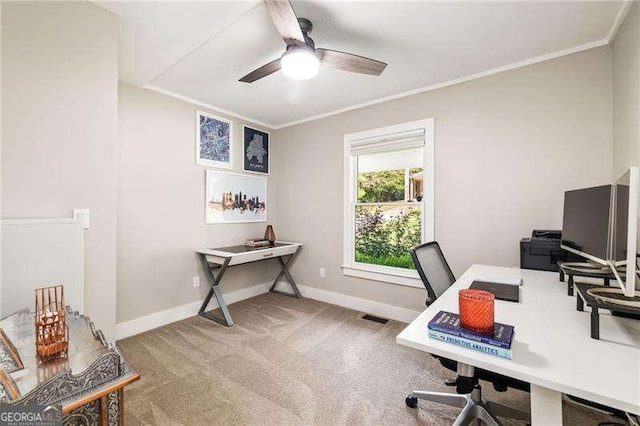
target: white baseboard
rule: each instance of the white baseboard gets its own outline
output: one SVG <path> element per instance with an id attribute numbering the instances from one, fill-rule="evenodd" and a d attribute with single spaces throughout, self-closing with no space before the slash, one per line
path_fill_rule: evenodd
<path id="1" fill-rule="evenodd" d="M 303 297 L 321 301 L 348 308 L 381 317 L 409 323 L 415 319 L 421 312 L 388 304 L 350 296 L 313 287 L 298 285 Z"/>
<path id="2" fill-rule="evenodd" d="M 374 315 L 407 323 L 412 322 L 421 312 L 392 305 L 346 295 L 313 287 L 298 285 L 299 290 L 304 297 L 344 307 Z M 188 318 L 197 314 L 201 301 L 194 302 L 121 323 L 116 325 L 116 339 L 119 340 L 178 321 Z M 268 282 L 223 294 L 228 305 L 269 292 L 268 291 L 272 283 Z M 217 301 L 213 297 L 208 309 L 214 309 L 218 307 Z"/>
<path id="3" fill-rule="evenodd" d="M 116 339 L 119 340 L 178 321 L 188 318 L 197 314 L 202 301 L 197 301 L 180 306 L 121 323 L 116 325 Z M 224 298 L 227 305 L 262 294 L 267 293 L 272 283 L 268 282 L 226 293 L 224 293 Z M 219 306 L 214 296 L 208 306 L 208 310 L 219 308 Z"/>

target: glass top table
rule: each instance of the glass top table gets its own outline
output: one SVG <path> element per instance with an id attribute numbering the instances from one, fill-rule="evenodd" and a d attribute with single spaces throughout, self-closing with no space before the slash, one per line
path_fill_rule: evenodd
<path id="1" fill-rule="evenodd" d="M 44 362 L 36 355 L 35 342 L 34 316 L 27 308 L 0 320 L 0 328 L 16 349 L 24 367 L 10 372 L 10 376 L 16 384 L 21 395 L 25 395 L 60 372 L 70 369 L 73 374 L 79 374 L 85 370 L 103 354 L 110 350 L 101 332 L 97 332 L 95 337 L 85 319 L 73 313 L 67 313 L 67 324 L 69 328 L 69 346 L 68 355 Z"/>
<path id="2" fill-rule="evenodd" d="M 34 314 L 25 308 L 0 320 L 0 368 L 9 379 L 7 383 L 0 383 L 0 403 L 18 404 L 23 405 L 34 403 L 43 405 L 52 404 L 59 404 L 65 407 L 80 399 L 84 399 L 103 388 L 108 388 L 123 381 L 130 382 L 138 379 L 138 374 L 124 363 L 124 359 L 116 347 L 108 344 L 102 332 L 96 328 L 89 318 L 67 308 L 66 323 L 69 329 L 69 345 L 67 355 L 57 358 L 43 361 L 36 355 Z M 6 392 L 9 385 L 17 396 Z"/>

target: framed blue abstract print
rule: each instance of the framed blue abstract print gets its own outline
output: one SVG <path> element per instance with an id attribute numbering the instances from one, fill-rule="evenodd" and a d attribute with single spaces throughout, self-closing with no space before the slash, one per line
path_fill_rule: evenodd
<path id="1" fill-rule="evenodd" d="M 204 166 L 233 169 L 233 161 L 232 122 L 201 111 L 197 111 L 196 120 L 196 164 Z"/>

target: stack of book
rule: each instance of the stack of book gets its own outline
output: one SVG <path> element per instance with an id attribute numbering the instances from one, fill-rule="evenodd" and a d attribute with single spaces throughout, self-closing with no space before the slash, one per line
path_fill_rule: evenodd
<path id="1" fill-rule="evenodd" d="M 449 343 L 454 344 L 474 350 L 507 359 L 512 359 L 512 354 L 511 345 L 514 332 L 514 327 L 506 324 L 495 323 L 495 328 L 493 333 L 479 333 L 466 329 L 461 326 L 458 314 L 448 312 L 444 311 L 440 311 L 428 324 L 428 331 L 429 337 Z"/>
<path id="2" fill-rule="evenodd" d="M 246 240 L 245 244 L 244 245 L 248 247 L 262 247 L 269 246 L 270 244 L 269 240 L 256 238 L 257 239 L 252 239 Z"/>

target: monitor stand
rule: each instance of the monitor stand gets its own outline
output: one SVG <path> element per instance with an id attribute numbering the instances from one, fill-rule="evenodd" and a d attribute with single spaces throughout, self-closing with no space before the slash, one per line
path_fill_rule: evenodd
<path id="1" fill-rule="evenodd" d="M 584 311 L 584 303 L 591 308 L 591 337 L 595 339 L 599 339 L 599 309 L 605 309 L 611 311 L 612 315 L 640 320 L 640 292 L 638 292 L 631 298 L 626 297 L 620 289 L 582 283 L 575 283 L 575 287 L 577 291 L 577 310 Z"/>
<path id="2" fill-rule="evenodd" d="M 626 311 L 625 312 L 612 309 L 610 311 L 613 316 L 635 319 L 640 320 L 640 291 L 635 291 L 634 297 L 628 297 L 624 295 L 621 289 L 609 288 L 603 288 L 601 289 L 592 289 L 586 290 L 589 294 L 601 302 L 612 305 L 617 305 L 634 308 L 638 308 L 639 312 L 635 313 Z"/>
<path id="3" fill-rule="evenodd" d="M 640 291 L 636 291 L 633 297 L 626 297 L 621 289 L 613 288 L 591 288 L 587 290 L 587 293 L 592 296 L 598 301 L 604 304 L 611 304 L 640 309 Z"/>
<path id="4" fill-rule="evenodd" d="M 616 311 L 612 310 L 611 312 L 612 316 L 613 316 L 632 319 L 636 320 L 640 320 L 640 313 L 635 313 L 637 314 L 632 313 Z"/>
<path id="5" fill-rule="evenodd" d="M 574 295 L 574 277 L 583 277 L 601 279 L 604 281 L 604 286 L 609 287 L 611 280 L 615 281 L 616 277 L 609 266 L 587 262 L 559 262 L 560 276 L 560 281 L 565 281 L 565 275 L 568 277 L 567 282 L 567 293 L 570 297 Z"/>
<path id="6" fill-rule="evenodd" d="M 573 270 L 577 272 L 596 273 L 611 273 L 611 269 L 609 266 L 591 262 L 562 262 L 562 267 Z"/>

